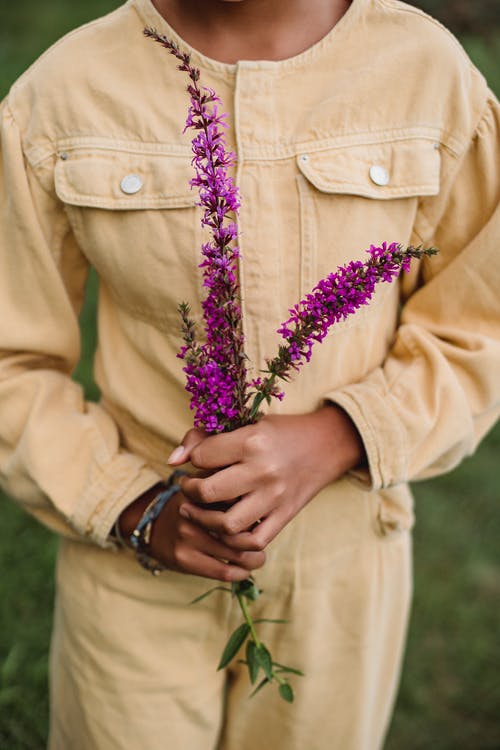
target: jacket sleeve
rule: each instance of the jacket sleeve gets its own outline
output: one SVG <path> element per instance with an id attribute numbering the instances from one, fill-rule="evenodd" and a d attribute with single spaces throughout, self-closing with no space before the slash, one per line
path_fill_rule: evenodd
<path id="1" fill-rule="evenodd" d="M 18 500 L 34 515 L 51 528 L 65 534 L 84 536 L 98 544 L 104 545 L 110 529 L 122 509 L 161 478 L 139 457 L 121 450 L 117 426 L 98 404 L 85 402 L 81 387 L 70 378 L 80 354 L 78 318 L 88 266 L 69 230 L 64 211 L 49 191 L 45 190 L 23 153 L 20 134 L 8 105 L 5 101 L 1 113 L 0 203 L 0 475 L 2 488 Z"/>
<path id="2" fill-rule="evenodd" d="M 393 344 L 384 362 L 361 382 L 350 384 L 326 395 L 326 399 L 338 404 L 351 416 L 363 439 L 368 458 L 368 471 L 355 471 L 354 476 L 370 489 L 378 489 L 411 480 L 428 478 L 450 470 L 475 449 L 483 435 L 493 426 L 500 412 L 500 122 L 499 102 L 491 95 L 470 140 L 459 155 L 443 150 L 443 178 L 439 196 L 421 202 L 419 224 L 420 236 L 426 246 L 435 245 L 440 254 L 423 262 L 419 283 L 404 302 Z"/>

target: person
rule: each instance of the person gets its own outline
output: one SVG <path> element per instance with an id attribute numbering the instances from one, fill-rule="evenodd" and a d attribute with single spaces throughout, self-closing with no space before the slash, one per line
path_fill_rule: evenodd
<path id="1" fill-rule="evenodd" d="M 3 487 L 61 537 L 51 658 L 51 750 L 123 750 L 132 746 L 157 750 L 246 750 L 251 747 L 321 750 L 374 750 L 383 744 L 397 687 L 411 595 L 412 498 L 407 481 L 447 472 L 470 454 L 498 416 L 500 389 L 498 102 L 454 38 L 428 15 L 396 0 L 129 0 L 116 11 L 65 36 L 17 81 L 2 104 L 0 243 L 0 462 Z M 199 321 L 202 290 L 197 265 L 203 235 L 192 191 L 189 141 L 182 133 L 187 103 L 184 78 L 167 52 L 142 36 L 143 26 L 154 27 L 190 52 L 205 85 L 216 88 L 229 115 L 228 141 L 237 153 L 236 179 L 243 199 L 239 221 L 242 260 L 239 267 L 246 351 L 256 370 L 277 350 L 276 330 L 291 306 L 321 278 L 382 240 L 437 246 L 440 254 L 417 264 L 399 283 L 382 287 L 369 307 L 337 326 L 296 379 L 285 386 L 286 398 L 257 424 L 212 436 L 193 430 L 181 365 L 178 301 L 187 300 Z M 264 593 L 253 606 L 254 617 L 287 618 L 288 624 L 260 624 L 274 657 L 305 670 L 290 706 L 268 687 L 252 699 L 244 664 L 215 671 L 222 647 L 240 618 L 229 596 L 220 590 L 193 607 L 188 603 L 206 589 L 207 580 L 241 581 L 254 569 Z M 102 395 L 99 403 L 86 403 L 71 375 L 80 355 L 78 318 L 89 266 L 99 274 L 99 338 L 94 371 Z M 153 524 L 148 551 L 166 570 L 154 577 L 140 565 L 127 541 L 176 466 L 191 470 Z M 237 500 L 226 512 L 211 504 Z"/>

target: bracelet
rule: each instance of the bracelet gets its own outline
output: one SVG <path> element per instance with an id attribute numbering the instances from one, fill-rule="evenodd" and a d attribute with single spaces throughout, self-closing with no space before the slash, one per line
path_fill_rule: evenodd
<path id="1" fill-rule="evenodd" d="M 167 482 L 165 489 L 161 490 L 151 501 L 145 509 L 135 528 L 132 532 L 129 539 L 130 545 L 134 548 L 137 560 L 141 566 L 156 576 L 166 569 L 165 566 L 152 557 L 150 553 L 150 545 L 154 521 L 156 520 L 170 498 L 181 490 L 175 479 L 187 474 L 181 470 L 177 470 L 172 473 Z"/>
<path id="2" fill-rule="evenodd" d="M 109 539 L 122 548 L 126 548 L 127 546 L 126 540 L 124 538 L 120 528 L 120 517 L 118 517 L 115 522 L 109 534 Z"/>

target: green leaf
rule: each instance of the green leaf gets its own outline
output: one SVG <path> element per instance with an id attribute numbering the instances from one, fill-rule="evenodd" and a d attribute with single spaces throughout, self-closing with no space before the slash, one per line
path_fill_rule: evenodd
<path id="1" fill-rule="evenodd" d="M 232 589 L 235 594 L 245 597 L 248 601 L 255 601 L 259 597 L 262 592 L 261 591 L 256 584 L 253 578 L 250 576 L 249 578 L 235 584 L 232 584 Z"/>
<path id="2" fill-rule="evenodd" d="M 256 649 L 256 655 L 259 663 L 265 673 L 268 680 L 271 680 L 273 676 L 273 667 L 272 658 L 270 653 L 264 644 L 261 643 Z"/>
<path id="3" fill-rule="evenodd" d="M 252 581 L 251 585 L 242 590 L 241 593 L 246 599 L 250 601 L 254 601 L 258 599 L 261 593 L 261 591 L 256 584 Z"/>
<path id="4" fill-rule="evenodd" d="M 259 409 L 260 405 L 264 399 L 264 395 L 260 392 L 259 392 L 255 395 L 254 399 L 250 412 L 250 418 L 254 418 L 256 415 Z"/>
<path id="5" fill-rule="evenodd" d="M 274 666 L 278 668 L 276 671 L 281 672 L 292 673 L 300 676 L 304 676 L 303 672 L 297 669 L 285 666 L 278 663 L 274 662 Z"/>
<path id="6" fill-rule="evenodd" d="M 247 637 L 250 631 L 250 629 L 247 623 L 242 623 L 231 635 L 225 647 L 219 664 L 217 669 L 219 670 L 227 666 L 237 653 Z"/>
<path id="7" fill-rule="evenodd" d="M 256 695 L 266 684 L 270 682 L 270 681 L 266 676 L 249 696 L 252 697 Z"/>
<path id="8" fill-rule="evenodd" d="M 199 602 L 208 596 L 212 593 L 217 590 L 225 591 L 231 593 L 233 591 L 229 588 L 221 586 L 215 586 L 194 599 L 190 602 L 190 604 L 194 604 Z"/>
<path id="9" fill-rule="evenodd" d="M 287 683 L 282 683 L 279 687 L 279 692 L 281 697 L 286 701 L 290 703 L 294 702 L 294 695 L 292 687 Z"/>
<path id="10" fill-rule="evenodd" d="M 275 619 L 261 618 L 254 621 L 255 624 L 263 623 L 264 622 L 278 624 L 287 624 L 291 621 L 284 619 Z"/>
<path id="11" fill-rule="evenodd" d="M 261 666 L 257 654 L 257 648 L 255 644 L 252 640 L 248 640 L 246 648 L 246 656 L 249 672 L 250 679 L 252 684 L 255 683 Z"/>

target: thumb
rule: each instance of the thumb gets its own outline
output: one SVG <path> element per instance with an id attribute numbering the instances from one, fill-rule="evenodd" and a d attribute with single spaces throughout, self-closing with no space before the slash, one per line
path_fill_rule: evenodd
<path id="1" fill-rule="evenodd" d="M 188 462 L 192 451 L 195 447 L 205 439 L 206 434 L 202 429 L 193 428 L 186 433 L 180 445 L 173 450 L 167 461 L 167 464 L 177 466 Z"/>

